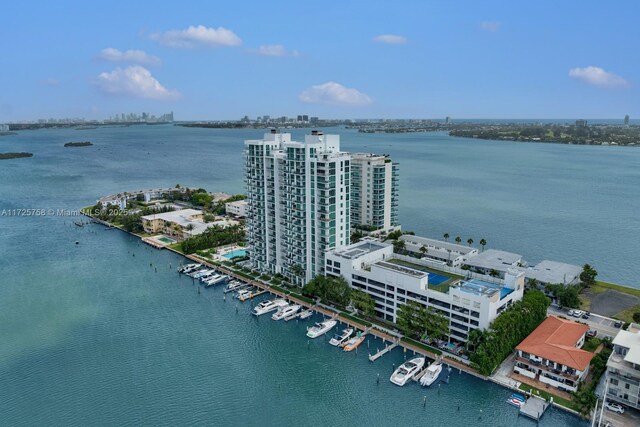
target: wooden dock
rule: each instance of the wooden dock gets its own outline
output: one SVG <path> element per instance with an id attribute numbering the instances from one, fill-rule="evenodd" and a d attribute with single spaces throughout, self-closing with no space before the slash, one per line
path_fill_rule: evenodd
<path id="1" fill-rule="evenodd" d="M 399 341 L 395 341 L 390 345 L 386 345 L 385 348 L 379 351 L 375 354 L 373 355 L 369 355 L 369 359 L 372 363 L 373 362 L 391 350 L 399 345 Z"/>
<path id="2" fill-rule="evenodd" d="M 542 416 L 548 407 L 550 403 L 540 397 L 534 396 L 530 396 L 523 405 L 519 408 L 519 413 L 535 420 L 538 421 Z"/>

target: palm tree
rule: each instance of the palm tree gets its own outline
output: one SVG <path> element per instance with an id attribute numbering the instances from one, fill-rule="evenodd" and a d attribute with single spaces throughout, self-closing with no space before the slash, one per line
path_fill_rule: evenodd
<path id="1" fill-rule="evenodd" d="M 450 238 L 449 233 L 444 233 L 443 238 L 446 239 L 444 240 L 448 242 L 448 240 L 449 236 Z"/>
<path id="2" fill-rule="evenodd" d="M 393 246 L 396 253 L 400 253 L 404 250 L 406 245 L 404 240 L 403 240 L 398 239 L 393 241 Z"/>
<path id="3" fill-rule="evenodd" d="M 459 244 L 460 244 L 462 240 L 460 236 L 457 236 L 455 239 L 456 243 Z"/>
<path id="4" fill-rule="evenodd" d="M 426 254 L 428 251 L 427 247 L 424 245 L 422 245 L 419 249 L 423 256 L 426 255 Z"/>
<path id="5" fill-rule="evenodd" d="M 481 247 L 483 252 L 484 248 L 487 243 L 486 239 L 482 238 L 479 243 L 480 243 Z"/>
<path id="6" fill-rule="evenodd" d="M 467 240 L 468 245 L 471 246 L 474 242 L 474 240 L 470 238 Z"/>

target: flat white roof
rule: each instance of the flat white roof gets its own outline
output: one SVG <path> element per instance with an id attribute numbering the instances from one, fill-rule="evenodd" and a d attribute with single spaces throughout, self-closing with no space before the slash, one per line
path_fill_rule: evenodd
<path id="1" fill-rule="evenodd" d="M 471 266 L 494 269 L 499 271 L 503 271 L 521 260 L 522 256 L 518 254 L 492 249 L 490 249 L 475 255 L 470 256 L 464 263 Z"/>
<path id="2" fill-rule="evenodd" d="M 549 260 L 545 260 L 530 268 L 522 269 L 528 279 L 535 279 L 543 283 L 558 284 L 562 284 L 571 283 L 574 279 L 580 275 L 582 271 L 582 267 L 574 265 Z"/>
<path id="3" fill-rule="evenodd" d="M 374 252 L 389 246 L 391 245 L 388 243 L 383 243 L 373 240 L 364 240 L 346 247 L 338 251 L 333 252 L 333 255 L 343 258 L 348 259 L 355 259 L 372 252 Z"/>
<path id="4" fill-rule="evenodd" d="M 444 251 L 451 250 L 458 253 L 463 254 L 467 254 L 478 249 L 468 246 L 462 245 L 429 238 L 407 234 L 401 236 L 400 239 L 406 242 L 414 242 L 419 245 L 432 246 L 439 248 Z"/>
<path id="5" fill-rule="evenodd" d="M 161 219 L 167 221 L 174 222 L 182 226 L 186 226 L 193 223 L 196 227 L 198 222 L 205 224 L 201 221 L 195 221 L 188 219 L 190 217 L 194 215 L 198 215 L 202 214 L 202 210 L 188 209 L 183 209 L 174 211 L 154 214 L 143 216 L 142 219 L 150 220 L 157 219 Z"/>
<path id="6" fill-rule="evenodd" d="M 613 345 L 617 345 L 628 349 L 627 353 L 624 357 L 625 361 L 633 364 L 640 365 L 640 332 L 632 332 L 621 330 L 616 336 L 613 341 Z"/>

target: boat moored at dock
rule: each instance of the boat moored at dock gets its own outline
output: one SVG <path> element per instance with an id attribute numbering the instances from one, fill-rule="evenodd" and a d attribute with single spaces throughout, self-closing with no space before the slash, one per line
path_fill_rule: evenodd
<path id="1" fill-rule="evenodd" d="M 354 350 L 364 341 L 366 334 L 362 333 L 363 332 L 358 332 L 356 335 L 341 345 L 343 347 L 344 351 L 352 351 Z"/>
<path id="2" fill-rule="evenodd" d="M 272 315 L 272 319 L 277 321 L 294 314 L 298 312 L 301 308 L 303 306 L 296 304 L 292 304 L 294 305 L 289 305 L 281 307 L 277 312 Z"/>
<path id="3" fill-rule="evenodd" d="M 319 323 L 317 323 L 312 327 L 308 329 L 306 335 L 310 338 L 316 338 L 323 335 L 333 328 L 337 324 L 337 320 L 330 319 Z"/>
<path id="4" fill-rule="evenodd" d="M 425 357 L 416 357 L 406 362 L 398 367 L 391 376 L 390 379 L 391 382 L 399 386 L 403 386 L 416 375 L 425 364 Z"/>
<path id="5" fill-rule="evenodd" d="M 420 384 L 427 387 L 434 383 L 438 378 L 442 370 L 442 364 L 438 362 L 435 362 L 428 366 L 425 373 L 420 380 Z"/>
<path id="6" fill-rule="evenodd" d="M 299 314 L 298 317 L 301 320 L 307 319 L 313 315 L 313 310 L 311 309 L 307 309 Z"/>
<path id="7" fill-rule="evenodd" d="M 259 316 L 279 309 L 288 305 L 288 304 L 285 300 L 280 298 L 275 298 L 277 299 L 263 301 L 254 307 L 252 314 Z"/>
<path id="8" fill-rule="evenodd" d="M 343 346 L 344 343 L 350 338 L 354 331 L 354 329 L 352 328 L 347 328 L 343 330 L 341 334 L 335 334 L 333 338 L 328 343 L 334 346 Z"/>

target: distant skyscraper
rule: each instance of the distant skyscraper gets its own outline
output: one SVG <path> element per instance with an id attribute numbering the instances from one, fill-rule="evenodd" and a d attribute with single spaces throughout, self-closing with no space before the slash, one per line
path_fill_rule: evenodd
<path id="1" fill-rule="evenodd" d="M 351 226 L 366 225 L 386 230 L 398 225 L 398 176 L 399 168 L 397 163 L 393 163 L 390 158 L 382 155 L 366 154 L 352 154 L 351 169 Z"/>
<path id="2" fill-rule="evenodd" d="M 303 116 L 302 115 L 298 115 L 297 117 L 297 121 L 300 122 L 304 121 L 303 120 Z"/>
<path id="3" fill-rule="evenodd" d="M 247 213 L 248 245 L 253 267 L 261 271 L 282 274 L 295 284 L 303 285 L 316 275 L 324 273 L 325 251 L 349 245 L 350 239 L 350 155 L 340 151 L 339 136 L 314 131 L 301 142 L 292 141 L 290 133 L 281 133 L 273 130 L 261 140 L 245 140 L 245 174 L 248 209 Z"/>
<path id="4" fill-rule="evenodd" d="M 450 118 L 448 115 L 445 119 L 445 124 L 449 124 L 450 122 Z"/>
<path id="5" fill-rule="evenodd" d="M 576 120 L 575 125 L 578 127 L 583 127 L 587 126 L 587 120 Z"/>
<path id="6" fill-rule="evenodd" d="M 629 119 L 630 121 L 629 115 L 625 115 L 624 119 L 624 123 L 625 125 L 629 125 Z"/>
<path id="7" fill-rule="evenodd" d="M 307 115 L 303 115 L 302 117 L 302 121 L 307 122 L 309 122 L 309 116 Z"/>
<path id="8" fill-rule="evenodd" d="M 318 117 L 310 117 L 310 122 L 311 124 L 315 124 L 319 121 Z"/>

